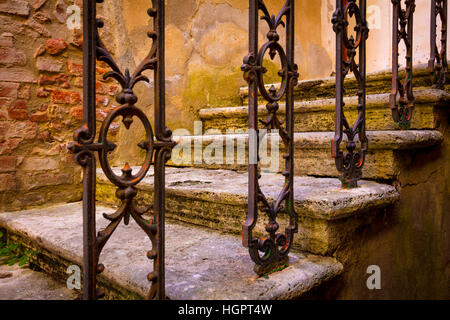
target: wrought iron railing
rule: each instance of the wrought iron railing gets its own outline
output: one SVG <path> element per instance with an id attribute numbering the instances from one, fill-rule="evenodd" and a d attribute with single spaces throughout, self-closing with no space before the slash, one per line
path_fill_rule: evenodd
<path id="1" fill-rule="evenodd" d="M 148 36 L 154 41 L 148 55 L 131 75 L 128 69 L 122 72 L 101 41 L 98 29 L 103 27 L 103 22 L 96 18 L 96 4 L 104 1 L 83 0 L 83 126 L 74 133 L 74 141 L 69 148 L 75 155 L 75 159 L 83 168 L 83 299 L 96 299 L 104 296 L 104 291 L 96 286 L 96 275 L 102 273 L 106 266 L 99 264 L 99 257 L 103 248 L 122 220 L 128 225 L 131 216 L 150 238 L 152 249 L 147 252 L 147 257 L 153 261 L 153 270 L 147 277 L 151 283 L 151 287 L 147 295 L 147 299 L 165 299 L 164 263 L 165 171 L 165 163 L 170 157 L 174 143 L 171 138 L 171 131 L 165 127 L 165 108 L 164 25 L 164 0 L 152 0 L 152 8 L 147 11 L 154 22 L 154 31 L 148 32 Z M 108 160 L 108 153 L 115 149 L 116 145 L 108 140 L 108 133 L 111 123 L 120 117 L 127 130 L 136 118 L 141 121 L 147 137 L 137 145 L 144 150 L 146 154 L 144 163 L 135 175 L 130 167 L 127 162 L 122 170 L 122 175 L 117 175 L 112 169 Z M 106 62 L 112 70 L 104 75 L 104 79 L 113 78 L 121 85 L 123 91 L 117 95 L 116 99 L 120 106 L 111 111 L 103 122 L 96 143 L 96 60 Z M 107 178 L 118 187 L 116 195 L 121 201 L 121 205 L 115 213 L 109 215 L 103 214 L 104 218 L 110 221 L 109 225 L 97 233 L 95 216 L 96 167 L 95 152 L 98 152 L 100 164 Z M 145 70 L 154 70 L 155 86 L 154 131 L 145 113 L 135 105 L 138 99 L 132 88 L 140 81 L 150 82 L 148 78 L 142 74 Z M 135 199 L 137 192 L 136 186 L 146 175 L 152 164 L 154 168 L 154 205 L 143 208 L 138 207 Z M 154 219 L 148 219 L 143 216 L 152 210 Z"/>
<path id="2" fill-rule="evenodd" d="M 394 122 L 400 129 L 409 129 L 415 104 L 415 100 L 413 92 L 413 19 L 415 8 L 415 0 L 408 0 L 404 1 L 404 9 L 401 0 L 391 0 L 393 5 L 393 19 L 392 42 L 392 91 L 390 97 L 390 105 Z M 405 75 L 403 84 L 399 78 L 399 44 L 403 41 L 406 50 L 405 63 Z"/>
<path id="3" fill-rule="evenodd" d="M 362 170 L 368 150 L 368 140 L 366 136 L 366 120 L 365 116 L 366 106 L 366 42 L 369 32 L 366 20 L 366 0 L 336 0 L 336 9 L 332 19 L 333 29 L 336 34 L 336 98 L 335 121 L 335 136 L 332 142 L 332 157 L 335 158 L 335 163 L 338 171 L 342 173 L 342 186 L 351 188 L 357 187 L 358 181 L 362 176 Z M 353 125 L 349 124 L 344 112 L 344 96 L 345 92 L 344 81 L 346 77 L 351 71 L 353 73 L 358 84 L 358 103 L 357 107 L 358 113 L 357 119 Z M 355 17 L 355 25 L 354 30 L 356 33 L 355 37 L 348 34 L 349 18 Z M 346 150 L 345 154 L 341 149 L 341 144 L 345 135 L 347 136 Z M 360 146 L 357 151 L 356 135 L 359 139 Z M 356 56 L 358 52 L 358 64 L 356 61 Z"/>
<path id="4" fill-rule="evenodd" d="M 447 50 L 447 23 L 448 7 L 447 0 L 431 0 L 431 18 L 430 41 L 430 53 L 429 68 L 433 78 L 433 87 L 435 88 L 444 89 L 446 82 L 446 75 L 448 71 Z M 440 41 L 441 43 L 440 50 L 437 44 L 437 19 L 439 18 L 441 22 L 441 37 Z"/>
<path id="5" fill-rule="evenodd" d="M 289 259 L 288 254 L 292 245 L 294 235 L 297 231 L 297 216 L 294 206 L 294 166 L 293 139 L 294 135 L 293 122 L 293 88 L 296 84 L 298 77 L 297 66 L 294 62 L 294 0 L 287 0 L 277 16 L 270 14 L 263 0 L 249 0 L 249 53 L 244 59 L 243 69 L 245 78 L 249 86 L 249 166 L 248 217 L 243 225 L 242 236 L 243 245 L 249 248 L 250 255 L 255 264 L 255 272 L 261 275 L 288 263 Z M 275 202 L 271 204 L 260 187 L 259 181 L 261 177 L 258 161 L 259 145 L 261 139 L 258 128 L 258 92 L 267 101 L 266 108 L 270 114 L 265 121 L 261 121 L 264 128 L 278 132 L 287 150 L 285 156 L 284 185 Z M 281 69 L 278 74 L 282 77 L 281 86 L 278 92 L 273 86 L 267 90 L 264 83 L 264 75 L 267 71 L 262 64 L 267 53 L 272 60 L 278 55 L 281 62 Z M 253 232 L 258 220 L 259 211 L 265 212 L 268 216 L 268 222 L 265 229 L 270 236 L 260 239 L 254 236 Z M 259 47 L 258 43 L 260 11 L 262 14 L 261 19 L 267 23 L 269 30 L 266 36 L 268 41 Z M 277 218 L 283 206 L 289 216 L 289 224 L 283 233 L 278 232 L 280 227 Z M 284 97 L 286 102 L 285 125 L 280 121 L 278 113 L 279 103 Z M 286 34 L 286 52 L 280 43 L 279 30 L 285 26 Z"/>

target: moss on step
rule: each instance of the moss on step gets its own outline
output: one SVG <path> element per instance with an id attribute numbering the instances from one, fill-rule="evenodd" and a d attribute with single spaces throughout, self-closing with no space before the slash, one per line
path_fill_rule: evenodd
<path id="1" fill-rule="evenodd" d="M 322 99 L 324 100 L 302 101 L 297 102 L 294 107 L 294 128 L 295 132 L 334 131 L 335 105 L 335 99 Z M 411 129 L 433 129 L 438 127 L 440 123 L 436 108 L 442 107 L 447 108 L 450 104 L 450 94 L 441 90 L 427 89 L 425 90 L 415 90 L 416 105 L 414 111 L 411 125 Z M 218 129 L 224 131 L 227 129 L 247 129 L 248 125 L 248 109 L 245 105 L 244 107 L 234 107 L 215 109 L 205 109 L 200 111 L 200 117 L 203 121 L 203 126 L 204 130 L 213 129 Z M 389 94 L 367 95 L 366 114 L 366 130 L 391 130 L 398 129 L 392 118 L 391 110 L 389 106 Z M 349 97 L 345 99 L 345 113 L 347 120 L 351 123 L 355 123 L 357 116 L 357 97 Z M 268 115 L 265 105 L 261 105 L 258 110 L 259 118 L 263 121 Z M 284 105 L 281 105 L 280 114 L 284 114 L 285 110 Z"/>
<path id="2" fill-rule="evenodd" d="M 329 78 L 306 80 L 299 81 L 298 85 L 294 89 L 294 95 L 297 100 L 313 100 L 317 99 L 330 98 L 335 96 L 335 80 L 334 76 Z M 372 94 L 390 92 L 392 87 L 392 81 L 391 70 L 378 72 L 369 74 L 368 73 L 366 83 L 366 94 Z M 418 66 L 414 66 L 413 83 L 413 88 L 432 88 L 432 78 L 426 66 L 424 65 L 420 65 Z M 358 90 L 357 82 L 354 77 L 348 77 L 345 82 L 346 95 L 351 96 L 356 95 Z M 244 104 L 247 104 L 248 92 L 247 86 L 240 89 L 240 95 Z M 401 79 L 404 77 L 404 71 L 402 70 L 399 75 Z M 446 90 L 449 91 L 450 87 L 450 83 L 446 85 Z"/>
<path id="3" fill-rule="evenodd" d="M 57 281 L 65 285 L 69 275 L 66 272 L 68 267 L 74 263 L 48 250 L 40 244 L 29 239 L 26 235 L 13 233 L 4 229 L 7 241 L 21 244 L 22 250 L 32 250 L 36 252 L 33 258 L 29 262 L 31 268 L 37 270 L 43 271 Z M 102 287 L 105 291 L 105 300 L 139 300 L 145 298 L 135 293 L 129 291 L 122 287 L 115 285 L 109 281 L 105 281 L 104 277 L 100 276 L 98 278 L 98 285 Z M 77 290 L 80 295 L 82 290 Z"/>

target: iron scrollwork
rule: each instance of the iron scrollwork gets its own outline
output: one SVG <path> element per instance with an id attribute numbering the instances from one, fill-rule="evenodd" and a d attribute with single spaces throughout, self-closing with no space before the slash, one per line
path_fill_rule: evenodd
<path id="1" fill-rule="evenodd" d="M 433 87 L 435 88 L 444 89 L 446 82 L 446 75 L 448 71 L 447 50 L 447 0 L 431 0 L 431 19 L 430 42 L 430 52 L 429 69 L 433 77 Z M 436 42 L 437 40 L 437 22 L 438 16 L 441 22 L 441 46 L 440 51 Z"/>
<path id="2" fill-rule="evenodd" d="M 294 0 L 287 0 L 277 16 L 270 14 L 263 0 L 249 0 L 249 30 L 250 34 L 249 51 L 241 68 L 244 73 L 244 78 L 249 84 L 249 148 L 254 151 L 249 151 L 249 189 L 248 216 L 243 226 L 242 234 L 243 246 L 249 248 L 250 255 L 255 264 L 254 271 L 261 276 L 287 264 L 289 260 L 288 254 L 292 245 L 294 235 L 298 229 L 298 221 L 294 206 L 294 191 L 293 144 L 293 87 L 297 84 L 298 78 L 297 66 L 294 62 Z M 269 115 L 265 121 L 260 121 L 267 130 L 277 130 L 287 150 L 284 156 L 285 162 L 285 170 L 283 174 L 285 181 L 284 185 L 275 202 L 271 203 L 266 197 L 260 187 L 259 182 L 260 176 L 258 162 L 258 155 L 260 139 L 258 127 L 258 91 L 266 101 Z M 278 74 L 282 78 L 281 86 L 278 92 L 273 85 L 267 90 L 262 76 L 267 72 L 263 65 L 263 60 L 266 54 L 273 60 L 277 54 L 281 62 L 281 69 Z M 252 234 L 258 220 L 258 211 L 265 212 L 268 216 L 268 222 L 265 228 L 270 237 L 259 239 Z M 262 14 L 261 19 L 265 21 L 270 29 L 266 36 L 268 40 L 260 49 L 258 45 L 258 21 L 260 10 Z M 289 216 L 289 224 L 286 228 L 284 233 L 277 232 L 279 228 L 277 218 L 282 208 L 283 202 L 285 210 Z M 279 102 L 286 97 L 286 117 L 285 126 L 278 117 Z M 278 30 L 281 25 L 286 29 L 286 52 L 281 45 Z"/>
<path id="3" fill-rule="evenodd" d="M 402 0 L 391 0 L 393 5 L 392 58 L 392 90 L 390 96 L 390 105 L 394 122 L 400 129 L 409 129 L 415 104 L 415 100 L 413 92 L 413 19 L 415 8 L 415 0 L 408 0 L 404 1 L 405 9 L 402 9 Z M 399 45 L 402 40 L 405 44 L 406 52 L 405 77 L 402 84 L 399 78 Z"/>
<path id="4" fill-rule="evenodd" d="M 336 166 L 339 172 L 343 174 L 341 180 L 344 187 L 352 188 L 357 187 L 358 180 L 362 178 L 362 170 L 368 150 L 368 140 L 366 134 L 366 121 L 365 117 L 366 103 L 366 42 L 369 31 L 366 20 L 366 0 L 359 0 L 359 6 L 356 0 L 336 0 L 336 10 L 333 15 L 332 19 L 333 29 L 336 34 L 336 99 L 335 122 L 335 136 L 332 142 L 332 156 L 335 160 Z M 358 115 L 355 123 L 351 127 L 346 118 L 344 112 L 344 96 L 345 92 L 344 81 L 349 72 L 353 73 L 358 85 L 358 103 L 357 107 Z M 355 37 L 348 35 L 349 18 L 355 17 L 355 24 L 354 31 L 357 33 Z M 344 153 L 340 147 L 345 132 L 348 140 L 346 146 L 347 152 Z M 355 140 L 357 134 L 361 145 L 358 151 Z M 358 63 L 355 58 L 359 50 Z"/>
<path id="5" fill-rule="evenodd" d="M 84 168 L 83 189 L 83 244 L 84 256 L 83 265 L 84 278 L 83 299 L 97 299 L 104 296 L 104 291 L 96 286 L 96 275 L 104 271 L 105 266 L 99 263 L 99 257 L 103 248 L 122 220 L 127 226 L 131 216 L 149 237 L 153 248 L 147 252 L 147 257 L 153 261 L 153 271 L 146 276 L 152 284 L 146 299 L 165 299 L 164 274 L 164 181 L 165 163 L 169 160 L 174 143 L 171 132 L 165 127 L 164 46 L 164 0 L 152 0 L 152 8 L 147 11 L 153 20 L 154 30 L 147 33 L 152 40 L 152 45 L 148 55 L 131 75 L 128 69 L 122 72 L 100 39 L 98 29 L 103 27 L 103 21 L 96 19 L 96 3 L 102 3 L 103 0 L 92 1 L 86 0 L 83 3 L 84 61 L 83 106 L 83 126 L 75 132 L 70 149 L 75 155 L 75 160 Z M 139 171 L 135 175 L 127 162 L 123 168 L 121 175 L 115 174 L 108 161 L 108 153 L 115 149 L 116 145 L 108 140 L 108 132 L 113 121 L 121 118 L 127 130 L 136 118 L 143 123 L 146 139 L 137 145 L 146 152 L 145 160 Z M 116 99 L 120 106 L 111 111 L 104 120 L 100 128 L 98 142 L 95 142 L 96 132 L 95 92 L 96 74 L 96 60 L 103 61 L 113 70 L 104 74 L 103 79 L 113 78 L 120 84 L 122 91 L 117 95 Z M 122 202 L 117 211 L 111 215 L 103 214 L 104 218 L 110 221 L 109 225 L 96 234 L 95 211 L 96 168 L 94 152 L 98 152 L 99 161 L 103 171 L 110 181 L 118 187 L 115 195 Z M 140 81 L 149 82 L 148 78 L 142 73 L 146 70 L 153 70 L 155 77 L 155 132 L 144 112 L 136 106 L 138 99 L 132 88 Z M 146 175 L 152 164 L 154 167 L 154 204 L 143 208 L 137 206 L 135 198 L 137 194 L 136 186 Z M 144 215 L 153 209 L 153 219 L 146 219 Z"/>

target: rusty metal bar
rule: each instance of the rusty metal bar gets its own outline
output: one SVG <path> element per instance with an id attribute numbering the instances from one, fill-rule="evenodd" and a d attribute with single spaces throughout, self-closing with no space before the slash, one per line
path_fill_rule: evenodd
<path id="1" fill-rule="evenodd" d="M 294 23 L 295 19 L 294 0 L 287 0 L 277 16 L 270 14 L 263 0 L 249 0 L 249 53 L 244 59 L 244 63 L 241 68 L 244 73 L 244 79 L 248 82 L 249 90 L 249 169 L 248 216 L 242 228 L 242 236 L 243 246 L 248 247 L 250 256 L 255 263 L 255 273 L 263 275 L 288 264 L 289 260 L 288 255 L 297 229 L 298 221 L 294 208 L 294 191 L 293 178 L 294 174 L 293 157 L 293 89 L 298 79 L 298 69 L 294 62 Z M 259 185 L 260 176 L 259 171 L 259 145 L 261 137 L 258 127 L 258 93 L 267 101 L 266 107 L 269 112 L 268 118 L 261 122 L 268 131 L 278 132 L 288 152 L 284 156 L 286 164 L 284 173 L 285 183 L 275 202 L 271 203 L 265 196 Z M 266 53 L 273 60 L 278 54 L 283 68 L 278 72 L 282 79 L 279 91 L 273 86 L 268 90 L 266 89 L 263 76 L 267 71 L 262 64 Z M 267 213 L 269 221 L 265 228 L 270 237 L 260 238 L 253 236 L 253 231 L 257 223 L 259 211 Z M 259 15 L 261 11 L 261 19 L 267 23 L 270 31 L 266 34 L 268 41 L 259 47 L 258 43 Z M 276 221 L 283 205 L 291 221 L 283 233 L 277 233 L 279 225 Z M 283 125 L 278 117 L 279 101 L 284 98 L 286 99 L 286 114 L 285 125 Z M 286 27 L 286 50 L 280 45 L 279 26 Z"/>
<path id="2" fill-rule="evenodd" d="M 448 7 L 447 0 L 431 0 L 431 16 L 430 39 L 430 52 L 429 69 L 433 79 L 433 88 L 445 89 L 446 79 L 448 70 L 447 51 L 447 23 Z M 441 47 L 439 51 L 437 43 L 437 20 L 438 16 L 441 22 Z"/>
<path id="3" fill-rule="evenodd" d="M 415 0 L 408 0 L 404 1 L 405 8 L 403 9 L 401 0 L 391 0 L 393 5 L 393 19 L 392 42 L 392 90 L 390 96 L 390 105 L 394 122 L 401 129 L 409 129 L 415 104 L 415 100 L 413 92 L 413 19 L 415 8 Z M 405 64 L 405 76 L 402 84 L 399 77 L 399 44 L 403 41 L 406 49 Z"/>
<path id="4" fill-rule="evenodd" d="M 362 170 L 368 150 L 368 140 L 366 136 L 366 118 L 365 114 L 366 106 L 366 42 L 369 31 L 366 19 L 366 0 L 336 0 L 336 10 L 333 15 L 332 21 L 333 29 L 336 34 L 336 99 L 335 122 L 335 136 L 332 142 L 332 149 L 331 153 L 335 161 L 338 171 L 342 173 L 341 179 L 343 187 L 352 188 L 357 187 L 358 183 L 362 176 Z M 358 118 L 351 127 L 345 116 L 344 109 L 345 105 L 344 100 L 345 90 L 344 83 L 346 76 L 352 71 L 358 84 Z M 348 22 L 349 18 L 355 18 L 355 38 L 352 34 L 349 38 Z M 341 151 L 341 144 L 345 134 L 347 138 L 346 148 L 346 152 Z M 358 63 L 356 63 L 356 56 L 358 53 Z M 359 142 L 359 148 L 357 148 L 357 142 Z M 359 141 L 355 140 L 357 135 Z"/>
<path id="5" fill-rule="evenodd" d="M 152 244 L 152 249 L 147 252 L 147 257 L 153 261 L 153 270 L 147 277 L 151 285 L 146 299 L 165 299 L 164 256 L 165 164 L 170 158 L 172 149 L 175 144 L 172 140 L 172 132 L 166 128 L 165 120 L 164 41 L 164 0 L 152 0 L 152 8 L 147 11 L 154 22 L 154 31 L 149 31 L 148 35 L 153 41 L 152 46 L 147 56 L 131 75 L 127 68 L 123 73 L 100 39 L 98 28 L 103 28 L 103 21 L 96 19 L 96 3 L 102 3 L 104 0 L 84 0 L 83 5 L 84 64 L 83 87 L 84 96 L 83 107 L 83 126 L 74 133 L 74 141 L 69 148 L 74 154 L 75 160 L 84 168 L 83 189 L 83 245 L 84 251 L 83 268 L 84 272 L 83 299 L 94 300 L 104 296 L 104 291 L 96 286 L 96 275 L 104 271 L 105 266 L 99 263 L 99 257 L 103 248 L 122 220 L 127 226 L 131 216 L 148 236 Z M 115 149 L 116 145 L 108 140 L 108 132 L 112 123 L 120 118 L 128 130 L 136 118 L 142 123 L 147 137 L 137 145 L 146 152 L 145 161 L 135 175 L 127 162 L 122 169 L 122 175 L 117 175 L 108 162 L 108 154 Z M 98 142 L 95 142 L 96 132 L 95 104 L 96 72 L 96 60 L 104 62 L 112 69 L 103 76 L 104 79 L 113 78 L 120 84 L 122 91 L 117 95 L 116 99 L 120 106 L 111 111 L 102 123 L 99 133 Z M 98 152 L 99 161 L 103 171 L 110 181 L 117 186 L 116 196 L 121 200 L 121 205 L 114 214 L 103 214 L 104 218 L 110 221 L 109 225 L 96 234 L 95 215 L 96 164 L 94 152 Z M 155 134 L 146 114 L 136 106 L 138 99 L 133 90 L 134 86 L 141 81 L 149 82 L 148 78 L 142 74 L 146 70 L 154 70 L 155 82 Z M 146 175 L 152 164 L 154 164 L 154 205 L 142 208 L 138 207 L 135 198 L 137 194 L 136 186 Z M 153 208 L 153 219 L 147 217 Z"/>

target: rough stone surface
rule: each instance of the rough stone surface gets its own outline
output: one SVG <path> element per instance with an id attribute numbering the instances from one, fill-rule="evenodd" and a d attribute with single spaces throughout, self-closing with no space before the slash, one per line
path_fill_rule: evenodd
<path id="1" fill-rule="evenodd" d="M 409 130 L 405 131 L 393 130 L 389 131 L 368 131 L 367 135 L 369 142 L 369 150 L 363 170 L 363 178 L 370 179 L 391 179 L 396 177 L 404 166 L 408 166 L 407 155 L 417 149 L 439 145 L 443 140 L 443 136 L 438 130 Z M 189 136 L 175 137 L 179 144 L 174 150 L 170 165 L 191 166 L 216 169 L 247 170 L 247 165 L 248 154 L 237 155 L 237 146 L 241 145 L 247 150 L 248 134 L 230 134 L 226 135 Z M 341 175 L 335 168 L 334 159 L 330 157 L 331 142 L 334 137 L 334 132 L 296 132 L 294 136 L 294 169 L 295 175 L 306 175 L 330 177 L 340 177 Z M 285 148 L 279 138 L 279 162 L 275 165 L 271 162 L 261 167 L 277 168 L 280 173 L 284 167 L 284 160 L 282 156 Z M 226 144 L 228 140 L 232 141 L 235 154 L 232 163 L 227 162 Z M 196 144 L 203 147 L 202 158 L 198 163 L 194 162 L 195 148 Z M 207 147 L 217 145 L 224 151 L 222 155 L 214 153 L 205 153 Z M 272 135 L 268 135 L 267 144 L 267 153 L 272 162 L 271 154 Z M 341 148 L 345 151 L 345 136 Z M 191 147 L 190 154 L 182 149 L 188 149 Z"/>
<path id="2" fill-rule="evenodd" d="M 41 272 L 33 271 L 25 267 L 0 265 L 0 300 L 70 300 L 79 299 L 79 295 L 76 291 L 70 290 L 62 283 L 58 282 Z"/>
<path id="3" fill-rule="evenodd" d="M 300 237 L 293 244 L 294 248 L 324 255 L 330 255 L 338 247 L 344 244 L 346 239 L 357 226 L 368 223 L 374 213 L 394 203 L 400 196 L 393 186 L 363 180 L 358 189 L 342 189 L 340 180 L 329 178 L 294 177 L 295 191 L 294 197 L 296 211 L 299 216 L 299 220 L 308 222 L 300 225 Z M 203 226 L 229 233 L 240 234 L 247 214 L 248 184 L 248 174 L 224 170 L 187 169 L 166 168 L 166 215 L 172 219 Z M 269 200 L 273 201 L 282 188 L 284 181 L 282 175 L 264 174 L 261 180 L 261 188 Z M 118 204 L 115 194 L 116 188 L 109 183 L 104 174 L 98 171 L 97 199 L 107 204 Z M 139 185 L 138 201 L 144 205 L 153 202 L 153 176 L 151 171 Z M 254 230 L 256 234 L 263 235 L 268 218 L 262 214 Z M 288 218 L 282 209 L 279 218 L 281 228 L 287 224 Z"/>
<path id="4" fill-rule="evenodd" d="M 311 78 L 299 81 L 298 85 L 294 89 L 294 95 L 296 99 L 305 100 L 310 100 L 326 98 L 330 98 L 335 96 L 335 77 L 326 77 L 328 78 L 313 79 Z M 372 94 L 390 92 L 392 88 L 392 78 L 391 69 L 388 70 L 380 71 L 367 74 L 366 85 L 366 94 Z M 423 64 L 413 66 L 413 88 L 420 88 L 425 87 L 429 88 L 432 86 L 430 74 L 427 65 Z M 357 82 L 354 76 L 351 74 L 346 77 L 345 86 L 347 96 L 356 95 L 358 89 Z M 243 87 L 239 89 L 241 98 L 244 102 L 247 102 L 248 94 L 248 87 Z M 280 83 L 266 84 L 267 89 L 268 88 L 273 85 L 276 89 L 280 89 Z M 404 77 L 404 70 L 400 70 L 399 76 L 402 80 Z"/>
<path id="5" fill-rule="evenodd" d="M 3 0 L 1 1 L 0 2 L 0 12 L 4 13 L 8 13 L 23 16 L 28 16 L 30 11 L 29 4 L 28 2 L 19 0 Z"/>
<path id="6" fill-rule="evenodd" d="M 325 131 L 334 130 L 335 101 L 334 97 L 329 99 L 323 99 L 304 101 L 297 101 L 294 106 L 294 132 Z M 433 129 L 439 127 L 439 119 L 434 111 L 435 107 L 449 108 L 450 104 L 450 95 L 446 91 L 434 89 L 415 90 L 415 100 L 416 104 L 411 125 L 411 129 Z M 199 110 L 199 116 L 203 123 L 204 130 L 213 129 L 244 129 L 248 128 L 248 106 L 241 106 L 239 107 L 209 108 Z M 366 114 L 366 126 L 367 130 L 391 130 L 396 129 L 389 104 L 389 93 L 375 94 L 367 95 Z M 344 98 L 345 106 L 345 113 L 347 120 L 351 123 L 355 123 L 357 116 L 357 108 L 358 100 L 356 96 Z M 261 105 L 258 109 L 259 118 L 263 120 L 268 117 L 268 113 L 265 105 Z M 279 114 L 284 116 L 285 110 L 285 105 L 281 103 Z"/>
<path id="7" fill-rule="evenodd" d="M 272 274 L 267 278 L 257 278 L 253 271 L 253 265 L 246 249 L 242 247 L 239 238 L 221 234 L 196 227 L 187 227 L 182 225 L 166 223 L 166 293 L 170 299 L 287 299 L 298 297 L 324 282 L 333 278 L 342 272 L 342 265 L 334 259 L 299 253 L 291 253 L 290 267 Z M 82 211 L 80 202 L 20 212 L 0 214 L 0 225 L 10 233 L 26 236 L 39 248 L 44 248 L 62 257 L 70 263 L 80 264 L 82 259 Z M 135 223 L 131 222 L 128 226 L 121 224 L 105 247 L 100 258 L 106 269 L 100 277 L 121 288 L 125 296 L 128 291 L 143 297 L 149 286 L 146 276 L 153 268 L 144 253 L 150 249 L 150 242 Z M 103 212 L 112 213 L 112 209 L 98 207 L 97 223 L 99 228 L 106 226 L 106 220 L 99 214 Z"/>

